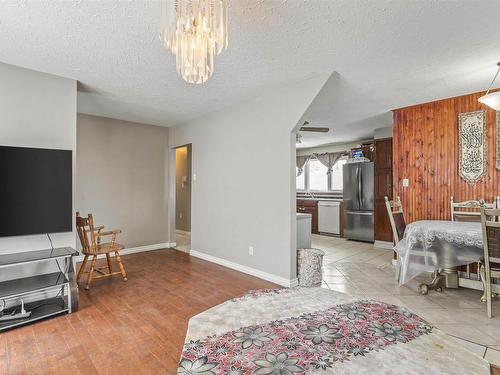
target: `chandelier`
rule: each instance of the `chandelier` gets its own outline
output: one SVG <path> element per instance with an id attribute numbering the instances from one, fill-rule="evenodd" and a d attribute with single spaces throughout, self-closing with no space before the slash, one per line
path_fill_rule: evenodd
<path id="1" fill-rule="evenodd" d="M 160 36 L 165 47 L 175 55 L 177 72 L 186 82 L 194 84 L 201 84 L 207 81 L 214 71 L 214 57 L 227 48 L 228 42 L 227 19 L 227 0 L 162 0 L 162 27 Z"/>
<path id="2" fill-rule="evenodd" d="M 492 108 L 497 111 L 500 111 L 500 91 L 490 93 L 491 88 L 492 88 L 494 83 L 500 72 L 500 62 L 498 63 L 497 64 L 498 68 L 496 73 L 485 95 L 479 98 L 478 100 L 479 102 L 488 106 Z"/>

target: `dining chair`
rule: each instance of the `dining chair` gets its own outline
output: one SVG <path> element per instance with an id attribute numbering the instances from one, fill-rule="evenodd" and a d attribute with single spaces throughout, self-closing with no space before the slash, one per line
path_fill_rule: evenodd
<path id="1" fill-rule="evenodd" d="M 95 227 L 92 214 L 89 214 L 88 217 L 81 217 L 79 212 L 76 213 L 76 226 L 82 247 L 82 251 L 84 258 L 77 275 L 77 284 L 84 273 L 88 273 L 87 283 L 85 289 L 89 289 L 93 280 L 108 277 L 115 275 L 121 274 L 124 280 L 127 281 L 127 274 L 123 265 L 119 252 L 124 249 L 124 246 L 116 242 L 117 235 L 123 231 L 119 230 L 103 231 L 104 226 Z M 107 266 L 103 267 L 96 267 L 97 256 L 103 254 L 105 255 L 107 259 Z M 114 253 L 116 261 L 119 267 L 120 271 L 112 272 L 111 253 Z M 107 236 L 111 236 L 110 242 L 101 243 L 101 238 Z M 92 257 L 89 271 L 85 272 L 85 268 L 90 256 Z M 100 276 L 94 276 L 94 272 L 100 273 Z M 107 272 L 102 271 L 107 268 Z"/>
<path id="2" fill-rule="evenodd" d="M 394 247 L 403 238 L 406 225 L 404 214 L 401 201 L 399 196 L 394 200 L 389 200 L 386 195 L 384 198 L 393 234 L 393 241 Z M 398 264 L 396 272 L 396 280 L 399 281 L 400 271 L 401 267 L 399 257 L 398 255 Z"/>
<path id="3" fill-rule="evenodd" d="M 486 203 L 484 199 L 474 200 L 468 200 L 460 202 L 455 202 L 452 195 L 450 199 L 451 215 L 451 220 L 454 221 L 481 222 L 481 207 L 492 209 L 497 208 L 497 198 L 491 203 Z"/>
<path id="4" fill-rule="evenodd" d="M 498 197 L 496 197 L 492 203 L 486 203 L 484 199 L 474 200 L 468 200 L 460 202 L 455 202 L 452 195 L 450 199 L 451 215 L 451 221 L 470 222 L 481 222 L 481 207 L 484 207 L 488 209 L 493 209 L 498 207 Z M 470 280 L 471 272 L 470 264 L 466 264 L 466 278 Z M 477 279 L 480 280 L 479 270 L 481 266 L 481 262 L 478 262 L 477 265 Z"/>
<path id="5" fill-rule="evenodd" d="M 483 207 L 481 210 L 481 219 L 483 238 L 484 257 L 482 263 L 480 272 L 484 287 L 487 307 L 487 313 L 488 317 L 492 318 L 492 295 L 491 278 L 500 278 L 500 223 L 498 219 L 500 218 L 500 209 L 488 209 Z"/>

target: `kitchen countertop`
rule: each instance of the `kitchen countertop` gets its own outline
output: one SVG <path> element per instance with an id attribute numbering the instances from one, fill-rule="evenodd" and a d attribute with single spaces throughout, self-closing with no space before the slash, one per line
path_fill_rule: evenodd
<path id="1" fill-rule="evenodd" d="M 341 202 L 344 200 L 341 198 L 319 198 L 303 197 L 298 197 L 295 199 L 300 200 L 306 200 L 323 201 L 332 201 Z"/>
<path id="2" fill-rule="evenodd" d="M 297 217 L 297 220 L 306 219 L 310 219 L 312 218 L 312 214 L 306 213 L 296 213 Z"/>

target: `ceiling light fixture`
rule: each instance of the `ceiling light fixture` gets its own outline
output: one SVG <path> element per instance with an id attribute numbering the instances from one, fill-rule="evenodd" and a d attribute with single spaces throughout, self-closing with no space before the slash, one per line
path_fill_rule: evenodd
<path id="1" fill-rule="evenodd" d="M 495 92 L 493 93 L 489 93 L 494 83 L 500 72 L 500 62 L 498 63 L 497 64 L 498 68 L 496 73 L 485 95 L 483 96 L 478 99 L 479 102 L 488 106 L 497 111 L 500 111 L 500 91 Z"/>
<path id="2" fill-rule="evenodd" d="M 176 56 L 176 68 L 178 73 L 186 82 L 194 84 L 201 84 L 207 81 L 212 75 L 214 71 L 214 57 L 227 48 L 228 43 L 227 0 L 162 0 L 162 28 L 160 36 L 164 46 Z"/>

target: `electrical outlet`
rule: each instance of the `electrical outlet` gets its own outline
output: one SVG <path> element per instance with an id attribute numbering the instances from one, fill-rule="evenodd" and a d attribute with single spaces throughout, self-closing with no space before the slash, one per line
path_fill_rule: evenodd
<path id="1" fill-rule="evenodd" d="M 402 186 L 405 187 L 409 187 L 409 179 L 405 178 L 402 180 Z"/>
<path id="2" fill-rule="evenodd" d="M 179 213 L 179 218 L 182 219 L 183 217 L 183 213 L 181 213 L 183 212 Z"/>
<path id="3" fill-rule="evenodd" d="M 252 255 L 252 257 L 254 253 L 254 249 L 253 246 L 249 246 L 249 255 Z"/>
<path id="4" fill-rule="evenodd" d="M 197 179 L 197 178 L 196 174 L 193 174 L 193 181 L 196 181 Z"/>

